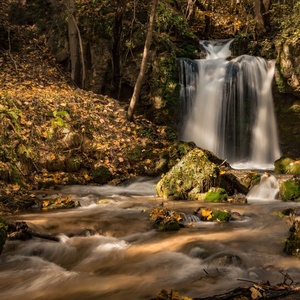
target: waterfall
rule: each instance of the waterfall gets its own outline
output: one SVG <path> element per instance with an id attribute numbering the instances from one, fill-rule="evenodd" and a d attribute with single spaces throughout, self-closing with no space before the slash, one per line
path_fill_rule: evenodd
<path id="1" fill-rule="evenodd" d="M 210 150 L 220 157 L 225 159 L 235 167 L 240 168 L 272 169 L 274 161 L 280 157 L 276 121 L 273 104 L 273 100 L 271 87 L 274 74 L 275 62 L 266 60 L 260 57 L 255 57 L 248 55 L 244 55 L 228 60 L 231 54 L 230 47 L 232 40 L 228 41 L 202 41 L 200 44 L 207 54 L 205 59 L 192 60 L 184 58 L 179 60 L 180 70 L 181 97 L 183 121 L 180 136 L 182 140 L 195 142 L 199 147 Z"/>

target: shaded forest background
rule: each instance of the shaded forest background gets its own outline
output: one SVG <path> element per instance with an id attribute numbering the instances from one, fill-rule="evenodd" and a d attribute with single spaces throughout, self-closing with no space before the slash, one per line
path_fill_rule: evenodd
<path id="1" fill-rule="evenodd" d="M 248 54 L 276 60 L 276 73 L 274 83 L 274 94 L 280 137 L 280 142 L 283 154 L 296 158 L 300 156 L 300 128 L 299 124 L 300 108 L 300 1 L 292 0 L 271 1 L 261 0 L 161 0 L 158 4 L 151 48 L 145 79 L 143 83 L 134 122 L 128 122 L 125 116 L 138 74 L 148 27 L 148 19 L 152 2 L 132 0 L 79 0 L 73 1 L 43 0 L 0 1 L 0 63 L 1 67 L 0 84 L 0 180 L 18 185 L 14 188 L 36 185 L 42 187 L 57 183 L 118 183 L 127 178 L 139 175 L 157 176 L 166 171 L 184 151 L 176 140 L 181 112 L 180 108 L 177 59 L 181 57 L 196 59 L 202 57 L 199 41 L 205 39 L 233 39 L 233 56 Z"/>

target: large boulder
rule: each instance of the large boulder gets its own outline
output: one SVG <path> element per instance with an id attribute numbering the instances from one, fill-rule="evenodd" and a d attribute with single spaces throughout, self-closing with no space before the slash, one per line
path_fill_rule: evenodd
<path id="1" fill-rule="evenodd" d="M 219 172 L 219 168 L 212 162 L 208 158 L 204 151 L 198 148 L 195 148 L 189 152 L 168 172 L 161 179 L 156 186 L 157 195 L 164 198 L 185 199 L 197 198 L 198 194 L 200 198 L 202 193 L 206 193 L 210 188 L 215 186 L 218 182 Z"/>

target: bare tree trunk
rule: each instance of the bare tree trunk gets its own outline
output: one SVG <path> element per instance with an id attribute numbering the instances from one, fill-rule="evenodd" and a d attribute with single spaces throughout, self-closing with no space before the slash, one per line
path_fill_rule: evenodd
<path id="1" fill-rule="evenodd" d="M 158 2 L 158 0 L 153 0 L 149 20 L 149 22 L 147 34 L 144 48 L 142 60 L 139 74 L 135 85 L 133 94 L 130 103 L 127 113 L 127 118 L 130 122 L 131 121 L 133 120 L 133 116 L 136 106 L 138 100 L 140 95 L 140 92 L 144 77 L 146 72 L 147 66 L 147 62 L 149 54 L 150 47 L 151 45 L 153 32 L 155 16 Z"/>
<path id="2" fill-rule="evenodd" d="M 70 54 L 71 66 L 71 78 L 74 83 L 79 86 L 81 85 L 80 78 L 81 73 L 80 66 L 80 59 L 79 42 L 78 38 L 77 27 L 74 16 L 75 12 L 75 1 L 73 0 L 68 0 L 67 4 L 68 16 L 68 30 Z"/>
<path id="3" fill-rule="evenodd" d="M 120 88 L 122 75 L 121 64 L 121 42 L 123 27 L 123 16 L 125 11 L 126 5 L 126 0 L 117 0 L 116 7 L 115 17 L 114 32 L 114 38 L 112 50 L 112 63 L 113 67 L 112 84 L 112 97 L 119 99 Z"/>
<path id="4" fill-rule="evenodd" d="M 255 25 L 257 35 L 260 36 L 266 33 L 267 30 L 270 25 L 269 15 L 268 13 L 270 9 L 271 1 L 272 0 L 254 0 L 253 5 L 254 9 Z"/>

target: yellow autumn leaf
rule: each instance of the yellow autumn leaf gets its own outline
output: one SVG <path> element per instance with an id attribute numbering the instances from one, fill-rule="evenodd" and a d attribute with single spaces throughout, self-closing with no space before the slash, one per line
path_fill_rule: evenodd
<path id="1" fill-rule="evenodd" d="M 60 205 L 62 201 L 59 197 L 57 200 L 56 198 L 55 205 Z"/>
<path id="2" fill-rule="evenodd" d="M 252 299 L 258 299 L 262 297 L 262 295 L 259 290 L 253 287 L 250 288 L 251 294 Z"/>
<path id="3" fill-rule="evenodd" d="M 49 206 L 50 202 L 49 200 L 44 200 L 42 204 L 42 207 L 45 207 Z"/>
<path id="4" fill-rule="evenodd" d="M 20 188 L 20 187 L 17 183 L 11 186 L 11 187 L 14 191 L 18 191 Z"/>
<path id="5" fill-rule="evenodd" d="M 202 208 L 201 211 L 201 213 L 202 217 L 206 219 L 206 220 L 210 220 L 212 217 L 212 210 Z"/>
<path id="6" fill-rule="evenodd" d="M 82 176 L 84 176 L 85 180 L 90 180 L 90 176 L 86 173 Z"/>
<path id="7" fill-rule="evenodd" d="M 67 203 L 68 203 L 72 201 L 73 200 L 69 197 L 67 197 L 64 199 L 66 204 Z"/>

